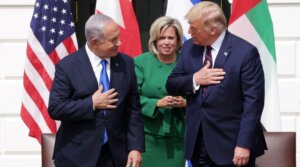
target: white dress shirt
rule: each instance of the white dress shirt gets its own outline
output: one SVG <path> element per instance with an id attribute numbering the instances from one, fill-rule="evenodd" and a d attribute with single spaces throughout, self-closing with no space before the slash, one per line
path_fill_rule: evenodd
<path id="1" fill-rule="evenodd" d="M 210 45 L 212 48 L 211 52 L 212 58 L 212 68 L 214 67 L 214 63 L 215 61 L 222 44 L 223 41 L 226 33 L 225 29 L 220 35 L 215 42 Z M 193 86 L 194 92 L 198 90 L 199 90 L 200 86 L 201 85 L 196 85 L 196 83 L 193 75 Z M 205 46 L 204 48 L 203 57 L 203 62 L 204 62 L 206 51 L 207 50 Z"/>
<path id="2" fill-rule="evenodd" d="M 94 54 L 89 48 L 86 43 L 85 47 L 88 57 L 90 61 L 96 78 L 97 78 L 98 84 L 99 86 L 100 82 L 100 78 L 102 67 L 101 63 L 100 63 L 102 59 Z M 106 68 L 109 80 L 110 80 L 110 58 L 108 58 L 104 60 L 107 60 Z"/>

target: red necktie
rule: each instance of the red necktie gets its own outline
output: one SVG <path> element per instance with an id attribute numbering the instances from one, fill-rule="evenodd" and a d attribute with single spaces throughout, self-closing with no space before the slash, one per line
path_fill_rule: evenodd
<path id="1" fill-rule="evenodd" d="M 203 65 L 204 63 L 204 67 L 206 65 L 208 61 L 209 61 L 211 65 L 210 64 L 210 68 L 212 68 L 212 57 L 211 53 L 212 47 L 211 46 L 207 46 L 206 48 L 206 52 L 204 61 Z"/>
<path id="2" fill-rule="evenodd" d="M 212 57 L 211 53 L 212 47 L 210 46 L 206 46 L 206 50 L 205 57 L 203 64 L 204 67 L 206 65 L 209 60 L 210 63 L 210 67 L 208 68 L 212 68 Z M 202 95 L 204 98 L 205 94 L 206 90 L 207 90 L 207 86 L 205 85 L 204 85 L 202 86 L 201 87 Z"/>

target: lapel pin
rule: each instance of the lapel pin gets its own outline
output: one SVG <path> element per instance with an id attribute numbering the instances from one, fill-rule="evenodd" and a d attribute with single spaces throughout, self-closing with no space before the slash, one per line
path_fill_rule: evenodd
<path id="1" fill-rule="evenodd" d="M 224 55 L 227 56 L 229 54 L 226 52 L 224 52 Z"/>
<path id="2" fill-rule="evenodd" d="M 116 63 L 116 67 L 118 67 L 118 63 Z"/>

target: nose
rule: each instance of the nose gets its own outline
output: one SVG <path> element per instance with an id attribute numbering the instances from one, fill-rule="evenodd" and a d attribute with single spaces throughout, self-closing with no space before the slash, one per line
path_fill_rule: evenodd
<path id="1" fill-rule="evenodd" d="M 162 41 L 163 44 L 169 44 L 170 42 L 170 38 L 169 40 L 166 36 L 166 38 L 163 38 Z"/>

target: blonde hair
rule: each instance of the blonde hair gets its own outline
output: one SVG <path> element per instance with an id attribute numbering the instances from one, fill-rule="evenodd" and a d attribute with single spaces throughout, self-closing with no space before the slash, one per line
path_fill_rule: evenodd
<path id="1" fill-rule="evenodd" d="M 219 6 L 219 5 L 213 2 L 205 1 L 203 1 L 193 6 L 186 15 L 185 18 L 189 21 L 187 22 L 192 22 L 199 19 L 202 21 L 203 21 L 203 25 L 208 26 L 215 26 L 219 31 L 220 32 L 227 28 L 227 22 L 224 14 L 222 10 Z"/>
<path id="2" fill-rule="evenodd" d="M 172 27 L 176 28 L 175 29 L 176 34 L 178 42 L 178 45 L 176 49 L 177 54 L 182 46 L 183 34 L 182 26 L 178 20 L 167 16 L 163 16 L 155 20 L 152 24 L 150 30 L 150 36 L 148 44 L 149 50 L 151 52 L 156 55 L 158 55 L 159 54 L 157 50 L 156 45 L 157 40 L 161 37 L 161 32 L 164 32 L 167 28 Z"/>

